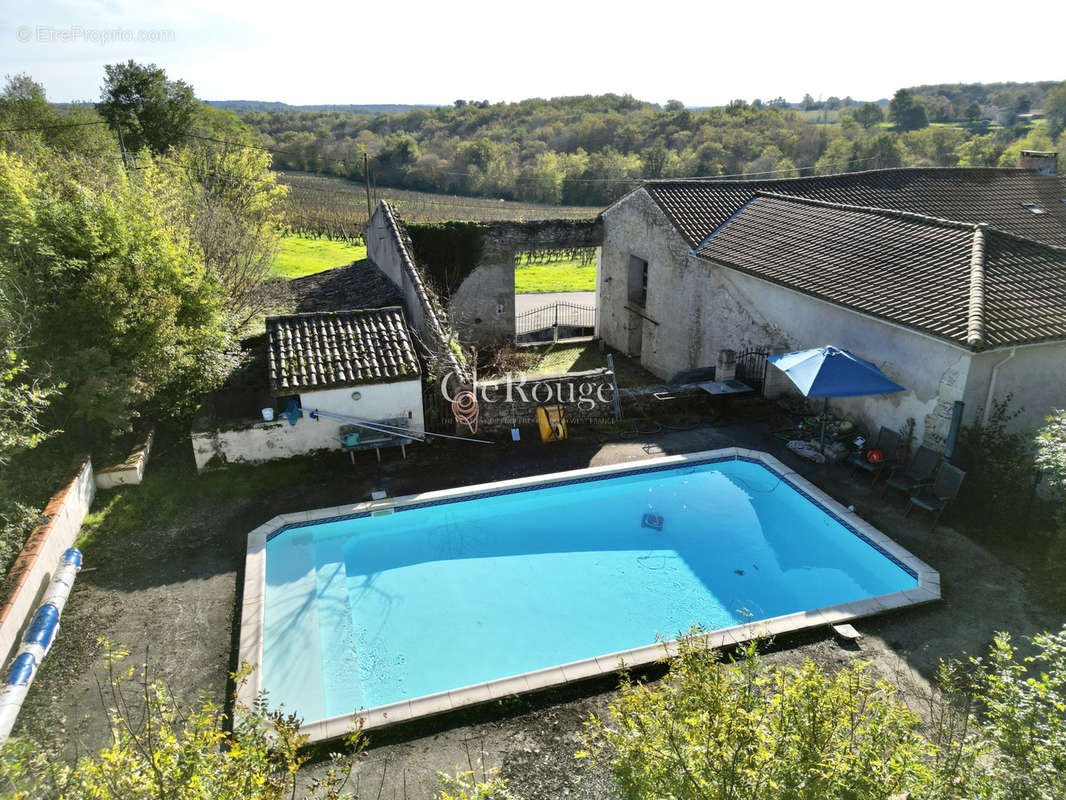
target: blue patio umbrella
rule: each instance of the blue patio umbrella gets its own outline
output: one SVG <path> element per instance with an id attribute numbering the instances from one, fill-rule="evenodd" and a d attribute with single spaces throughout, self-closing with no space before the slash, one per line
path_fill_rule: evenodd
<path id="1" fill-rule="evenodd" d="M 828 397 L 849 397 L 891 393 L 906 390 L 887 377 L 872 363 L 859 358 L 844 350 L 831 346 L 807 350 L 788 353 L 766 358 L 770 363 L 782 370 L 806 397 L 825 397 L 820 443 L 824 447 L 826 419 L 828 412 Z"/>

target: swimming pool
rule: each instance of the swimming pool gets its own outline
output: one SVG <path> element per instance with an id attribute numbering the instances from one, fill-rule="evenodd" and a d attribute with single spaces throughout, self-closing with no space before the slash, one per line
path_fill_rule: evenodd
<path id="1" fill-rule="evenodd" d="M 241 641 L 242 660 L 261 665 L 252 688 L 267 690 L 270 702 L 300 714 L 314 740 L 341 734 L 357 710 L 371 727 L 613 671 L 620 661 L 643 664 L 664 655 L 658 640 L 671 640 L 697 626 L 711 630 L 717 644 L 843 620 L 939 597 L 939 578 L 934 571 L 766 454 L 730 449 L 479 486 L 277 518 L 250 535 Z"/>

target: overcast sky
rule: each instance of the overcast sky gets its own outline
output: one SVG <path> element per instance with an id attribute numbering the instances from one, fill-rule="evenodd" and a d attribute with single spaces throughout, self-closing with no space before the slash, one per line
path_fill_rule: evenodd
<path id="1" fill-rule="evenodd" d="M 156 7 L 152 0 L 45 0 L 35 3 L 0 0 L 0 74 L 27 73 L 44 85 L 52 101 L 97 100 L 105 64 L 132 59 L 164 66 L 169 76 L 190 82 L 201 99 L 280 100 L 291 104 L 402 103 L 448 104 L 458 98 L 510 102 L 522 98 L 613 92 L 659 103 L 675 98 L 690 106 L 721 105 L 735 98 L 768 100 L 779 95 L 796 102 L 805 94 L 875 99 L 890 96 L 898 87 L 923 83 L 1058 80 L 1066 78 L 1063 42 L 1066 2 L 1034 0 L 1020 4 L 931 0 L 812 2 L 625 2 L 470 0 L 270 3 L 266 0 L 183 0 Z"/>

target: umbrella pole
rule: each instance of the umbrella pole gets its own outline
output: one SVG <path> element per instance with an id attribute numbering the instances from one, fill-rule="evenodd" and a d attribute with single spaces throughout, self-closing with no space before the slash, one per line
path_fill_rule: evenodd
<path id="1" fill-rule="evenodd" d="M 828 397 L 826 397 L 824 401 L 824 406 L 820 440 L 820 450 L 824 451 L 824 442 L 827 418 L 828 414 Z"/>

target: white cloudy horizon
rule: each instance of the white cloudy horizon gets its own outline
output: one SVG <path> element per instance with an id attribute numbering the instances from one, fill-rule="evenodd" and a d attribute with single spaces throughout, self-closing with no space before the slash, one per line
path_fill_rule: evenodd
<path id="1" fill-rule="evenodd" d="M 279 101 L 294 105 L 349 104 L 451 104 L 456 98 L 511 102 L 531 97 L 616 93 L 658 103 L 677 98 L 690 107 L 722 105 L 735 98 L 798 101 L 806 94 L 873 100 L 890 97 L 899 87 L 933 83 L 1061 80 L 1066 76 L 1054 37 L 1066 19 L 1066 6 L 1041 0 L 1028 4 L 1016 27 L 1004 16 L 1003 7 L 981 2 L 922 3 L 908 0 L 880 8 L 835 0 L 800 8 L 795 3 L 737 4 L 670 2 L 642 8 L 545 0 L 533 8 L 475 0 L 351 6 L 333 2 L 308 2 L 297 7 L 240 0 L 223 3 L 189 0 L 180 5 L 150 7 L 127 0 L 47 0 L 35 6 L 0 0 L 0 74 L 26 73 L 43 84 L 54 102 L 97 100 L 105 64 L 129 60 L 161 65 L 170 77 L 190 82 L 200 99 Z"/>

